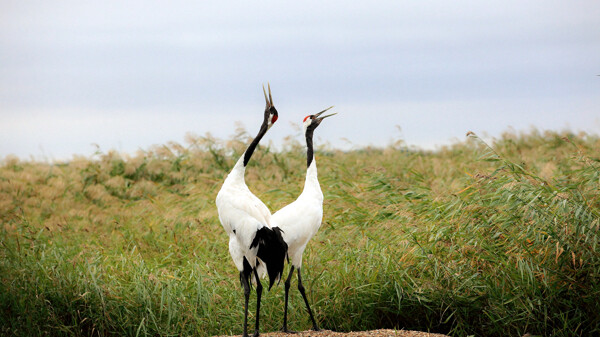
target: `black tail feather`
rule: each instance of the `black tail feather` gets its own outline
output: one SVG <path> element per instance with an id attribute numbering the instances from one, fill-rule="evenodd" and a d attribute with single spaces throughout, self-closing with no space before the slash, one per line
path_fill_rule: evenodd
<path id="1" fill-rule="evenodd" d="M 258 251 L 257 255 L 266 265 L 270 283 L 269 286 L 269 291 L 275 282 L 275 281 L 281 278 L 283 272 L 285 259 L 288 247 L 282 236 L 282 230 L 276 227 L 272 228 L 264 227 L 257 231 L 256 235 L 250 247 L 251 248 L 258 246 Z"/>

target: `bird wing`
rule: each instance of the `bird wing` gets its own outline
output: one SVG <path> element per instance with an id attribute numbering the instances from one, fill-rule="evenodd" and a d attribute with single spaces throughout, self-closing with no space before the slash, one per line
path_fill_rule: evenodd
<path id="1" fill-rule="evenodd" d="M 247 186 L 239 187 L 240 186 L 234 187 L 224 185 L 217 195 L 216 204 L 220 218 L 223 215 L 227 216 L 228 211 L 235 209 L 241 210 L 266 225 L 270 226 L 271 213 L 265 204 L 248 189 Z M 228 233 L 232 231 L 225 228 Z"/>
<path id="2" fill-rule="evenodd" d="M 251 243 L 254 238 L 256 231 L 265 226 L 270 226 L 270 221 L 271 215 L 267 207 L 255 196 L 248 190 L 246 194 L 239 190 L 234 193 L 219 193 L 216 200 L 217 207 L 221 223 L 229 235 L 234 234 L 243 249 L 249 249 Z"/>
<path id="3" fill-rule="evenodd" d="M 267 206 L 257 197 L 249 191 L 248 192 L 247 198 L 252 199 L 252 203 L 245 204 L 247 212 L 263 223 L 263 224 L 271 228 L 271 213 Z"/>

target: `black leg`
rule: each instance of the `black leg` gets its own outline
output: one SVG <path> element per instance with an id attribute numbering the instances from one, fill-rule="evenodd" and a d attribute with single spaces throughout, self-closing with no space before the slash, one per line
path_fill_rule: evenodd
<path id="1" fill-rule="evenodd" d="M 248 282 L 248 280 L 246 276 L 243 272 L 240 272 L 240 278 L 244 291 L 245 300 L 244 313 L 243 335 L 243 337 L 248 337 L 247 330 L 248 311 L 248 307 L 250 291 L 250 286 Z"/>
<path id="2" fill-rule="evenodd" d="M 294 269 L 292 265 L 288 276 L 285 282 L 285 298 L 284 315 L 282 331 L 288 333 L 293 332 L 288 330 L 287 325 L 287 317 L 288 297 L 289 291 L 291 284 L 291 279 L 293 275 Z"/>
<path id="3" fill-rule="evenodd" d="M 313 329 L 314 331 L 318 331 L 320 330 L 318 327 L 316 322 L 314 318 L 310 307 L 305 293 L 305 289 L 302 283 L 301 275 L 301 271 L 302 270 L 298 269 L 298 288 L 303 298 L 305 303 L 310 317 L 313 324 Z"/>
<path id="4" fill-rule="evenodd" d="M 263 288 L 258 275 L 257 272 L 256 268 L 253 270 L 257 285 L 256 284 L 257 302 L 256 314 L 255 331 L 253 337 L 257 337 L 259 336 L 260 314 L 260 307 L 262 291 Z"/>

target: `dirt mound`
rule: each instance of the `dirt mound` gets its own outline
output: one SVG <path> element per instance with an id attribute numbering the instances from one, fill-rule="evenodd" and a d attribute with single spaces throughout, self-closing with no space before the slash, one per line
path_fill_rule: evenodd
<path id="1" fill-rule="evenodd" d="M 362 331 L 350 332 L 346 333 L 330 331 L 331 330 L 311 331 L 304 331 L 293 334 L 290 334 L 279 332 L 261 333 L 260 336 L 269 337 L 448 337 L 447 335 L 406 330 L 402 330 L 380 329 L 382 330 Z M 217 336 L 220 337 L 229 337 L 227 336 Z"/>

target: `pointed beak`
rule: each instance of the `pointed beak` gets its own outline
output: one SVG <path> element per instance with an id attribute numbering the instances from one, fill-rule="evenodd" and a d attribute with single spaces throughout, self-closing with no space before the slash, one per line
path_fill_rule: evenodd
<path id="1" fill-rule="evenodd" d="M 270 86 L 269 82 L 268 85 L 268 90 L 269 94 L 268 97 L 263 83 L 263 91 L 266 103 L 267 108 L 273 107 L 274 106 L 273 103 Z"/>
<path id="2" fill-rule="evenodd" d="M 331 113 L 333 114 L 329 114 L 322 117 L 319 117 L 318 120 L 320 121 L 326 118 L 337 114 L 338 113 Z"/>
<path id="3" fill-rule="evenodd" d="M 316 114 L 315 115 L 316 119 L 320 122 L 321 121 L 325 118 L 326 118 L 334 115 L 338 113 L 335 113 L 329 114 L 322 117 L 320 117 L 323 113 L 333 108 L 335 106 L 332 106 Z"/>

